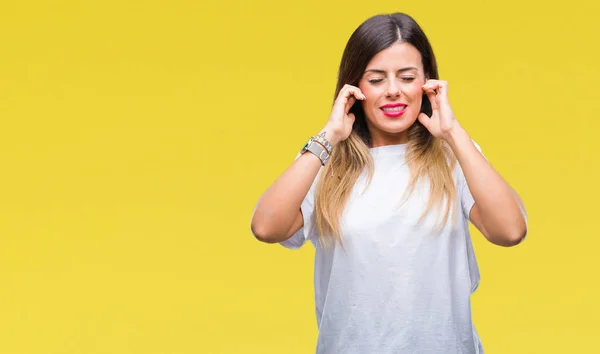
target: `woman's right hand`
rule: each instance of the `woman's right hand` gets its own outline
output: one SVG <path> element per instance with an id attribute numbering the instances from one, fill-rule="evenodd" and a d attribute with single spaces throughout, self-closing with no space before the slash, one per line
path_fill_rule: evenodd
<path id="1" fill-rule="evenodd" d="M 323 131 L 326 131 L 326 139 L 333 145 L 334 145 L 341 141 L 345 140 L 350 136 L 355 119 L 354 113 L 349 113 L 351 108 L 357 100 L 365 100 L 366 98 L 359 88 L 357 87 L 345 84 L 340 91 L 334 103 L 330 117 Z"/>

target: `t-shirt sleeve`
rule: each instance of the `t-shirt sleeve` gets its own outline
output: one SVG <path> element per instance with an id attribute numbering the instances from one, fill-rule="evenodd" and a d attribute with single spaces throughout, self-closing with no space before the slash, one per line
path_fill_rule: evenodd
<path id="1" fill-rule="evenodd" d="M 460 173 L 460 177 L 459 181 L 460 189 L 461 205 L 464 216 L 470 221 L 470 214 L 471 210 L 475 203 L 474 199 L 468 186 L 463 172 L 461 168 Z M 526 237 L 528 228 L 528 219 L 527 215 L 526 210 L 520 207 L 523 216 L 525 221 L 526 227 Z M 480 153 L 485 156 L 482 151 L 481 147 L 474 141 L 473 143 Z M 521 242 L 526 238 L 524 236 Z"/>
<path id="2" fill-rule="evenodd" d="M 290 249 L 297 249 L 304 245 L 306 241 L 316 239 L 317 235 L 316 228 L 316 224 L 314 212 L 314 198 L 316 185 L 321 172 L 319 172 L 316 177 L 307 194 L 301 204 L 301 210 L 303 218 L 303 226 L 292 236 L 288 239 L 279 243 L 283 246 Z M 300 156 L 299 154 L 296 158 Z"/>

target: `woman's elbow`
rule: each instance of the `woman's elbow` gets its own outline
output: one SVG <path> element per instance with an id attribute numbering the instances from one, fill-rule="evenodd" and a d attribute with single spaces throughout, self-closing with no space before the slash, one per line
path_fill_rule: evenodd
<path id="1" fill-rule="evenodd" d="M 263 223 L 259 223 L 254 220 L 251 223 L 251 231 L 253 235 L 258 241 L 266 243 L 277 243 L 281 237 L 278 236 L 277 232 L 276 232 L 267 226 Z"/>
<path id="2" fill-rule="evenodd" d="M 512 247 L 518 245 L 523 242 L 527 234 L 527 225 L 520 225 L 506 230 L 501 234 L 497 235 L 493 238 L 497 240 L 495 243 L 498 245 L 506 247 Z"/>

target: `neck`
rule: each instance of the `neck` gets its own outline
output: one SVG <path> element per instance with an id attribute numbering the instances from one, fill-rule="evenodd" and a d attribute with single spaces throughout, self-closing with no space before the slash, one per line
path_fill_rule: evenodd
<path id="1" fill-rule="evenodd" d="M 406 144 L 408 141 L 408 135 L 406 131 L 398 133 L 393 133 L 379 132 L 376 134 L 371 134 L 371 147 L 373 148 L 383 146 L 391 145 Z"/>

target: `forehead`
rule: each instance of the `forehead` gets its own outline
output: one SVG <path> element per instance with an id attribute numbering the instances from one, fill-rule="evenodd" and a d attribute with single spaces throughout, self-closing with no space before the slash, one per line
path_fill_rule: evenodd
<path id="1" fill-rule="evenodd" d="M 408 43 L 404 43 L 396 42 L 391 46 L 381 51 L 374 56 L 368 64 L 366 70 L 373 69 L 394 71 L 406 67 L 415 67 L 422 72 L 423 68 L 420 53 L 414 46 Z"/>

